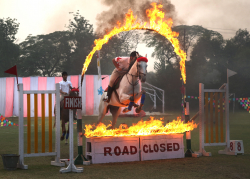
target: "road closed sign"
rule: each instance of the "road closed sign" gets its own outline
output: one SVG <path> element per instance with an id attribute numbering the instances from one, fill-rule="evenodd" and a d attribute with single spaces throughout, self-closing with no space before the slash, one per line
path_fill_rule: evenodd
<path id="1" fill-rule="evenodd" d="M 140 139 L 141 159 L 141 161 L 148 160 L 170 159 L 177 158 L 184 158 L 184 151 L 183 138 L 183 134 L 172 134 L 168 135 L 161 135 L 145 136 L 141 136 Z"/>
<path id="2" fill-rule="evenodd" d="M 123 162 L 140 161 L 139 154 L 140 154 L 139 143 L 139 137 L 95 137 L 91 138 L 86 138 L 87 145 L 86 146 L 86 153 L 87 159 L 91 159 L 92 164 L 102 163 Z"/>
<path id="3" fill-rule="evenodd" d="M 67 109 L 82 109 L 82 102 L 81 97 L 73 97 L 68 96 L 64 97 L 64 108 Z"/>

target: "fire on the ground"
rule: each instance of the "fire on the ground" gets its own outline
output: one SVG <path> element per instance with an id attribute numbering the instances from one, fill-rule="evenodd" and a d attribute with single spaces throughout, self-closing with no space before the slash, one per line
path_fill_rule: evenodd
<path id="1" fill-rule="evenodd" d="M 197 128 L 197 124 L 192 121 L 193 122 L 184 123 L 178 116 L 177 120 L 172 120 L 174 121 L 167 123 L 164 127 L 164 123 L 163 118 L 157 119 L 153 118 L 155 117 L 150 117 L 150 119 L 146 121 L 141 120 L 137 123 L 129 127 L 125 124 L 120 124 L 119 128 L 111 129 L 107 129 L 113 125 L 111 124 L 106 125 L 102 123 L 101 123 L 97 125 L 98 126 L 87 124 L 89 125 L 85 125 L 85 133 L 84 135 L 88 138 L 94 137 L 115 136 L 141 136 L 165 134 L 170 134 L 183 133 L 187 131 L 191 131 L 195 128 Z"/>

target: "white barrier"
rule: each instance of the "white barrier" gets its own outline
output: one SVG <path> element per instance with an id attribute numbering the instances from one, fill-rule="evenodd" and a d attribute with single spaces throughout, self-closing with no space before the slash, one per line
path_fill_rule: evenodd
<path id="1" fill-rule="evenodd" d="M 204 89 L 204 84 L 200 83 L 199 86 L 199 139 L 200 147 L 198 152 L 194 152 L 202 156 L 211 156 L 211 152 L 206 152 L 204 146 L 225 146 L 225 149 L 218 152 L 219 154 L 236 155 L 237 153 L 230 150 L 230 140 L 229 117 L 229 95 L 228 86 L 226 83 L 224 89 Z M 224 122 L 225 123 L 226 135 L 224 139 Z M 224 102 L 225 108 L 223 108 L 223 104 Z M 226 110 L 224 114 L 224 109 Z M 225 115 L 225 120 L 223 119 Z M 205 108 L 205 113 L 204 111 Z"/>
<path id="2" fill-rule="evenodd" d="M 56 90 L 37 90 L 23 91 L 23 84 L 19 84 L 19 104 L 20 108 L 19 109 L 19 153 L 20 157 L 19 159 L 18 168 L 24 169 L 28 169 L 28 166 L 24 164 L 24 157 L 28 157 L 49 156 L 55 156 L 55 161 L 51 161 L 51 165 L 60 166 L 64 166 L 64 163 L 60 162 L 60 105 L 57 105 L 56 115 L 56 119 L 55 142 L 56 140 L 55 146 L 55 150 L 56 151 L 52 152 L 52 94 L 56 94 L 56 104 L 60 104 L 60 95 L 59 84 L 56 84 Z M 49 98 L 49 108 L 50 112 L 49 121 L 49 152 L 45 152 L 45 94 L 48 94 Z M 40 154 L 38 151 L 38 118 L 37 109 L 38 105 L 37 100 L 38 102 L 37 95 L 41 93 L 42 121 L 42 151 Z M 35 113 L 34 122 L 34 136 L 35 138 L 34 143 L 35 147 L 34 153 L 31 153 L 31 138 L 30 109 L 30 94 L 34 94 Z M 27 153 L 24 153 L 24 131 L 23 108 L 23 95 L 27 93 L 27 115 L 28 113 L 27 120 Z"/>

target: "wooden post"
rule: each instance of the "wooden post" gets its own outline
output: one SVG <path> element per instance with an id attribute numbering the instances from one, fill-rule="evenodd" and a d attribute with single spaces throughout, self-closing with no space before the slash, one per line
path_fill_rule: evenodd
<path id="1" fill-rule="evenodd" d="M 27 94 L 27 153 L 30 154 L 31 152 L 31 130 L 30 115 L 30 94 Z"/>
<path id="2" fill-rule="evenodd" d="M 34 137 L 35 149 L 35 153 L 38 153 L 38 101 L 37 94 L 34 94 Z"/>

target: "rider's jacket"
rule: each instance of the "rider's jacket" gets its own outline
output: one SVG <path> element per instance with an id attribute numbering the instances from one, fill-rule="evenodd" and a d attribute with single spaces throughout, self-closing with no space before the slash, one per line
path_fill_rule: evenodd
<path id="1" fill-rule="evenodd" d="M 115 60 L 118 64 L 119 65 L 119 69 L 120 67 L 123 71 L 124 69 L 124 71 L 129 69 L 130 61 L 130 57 L 116 57 Z"/>

